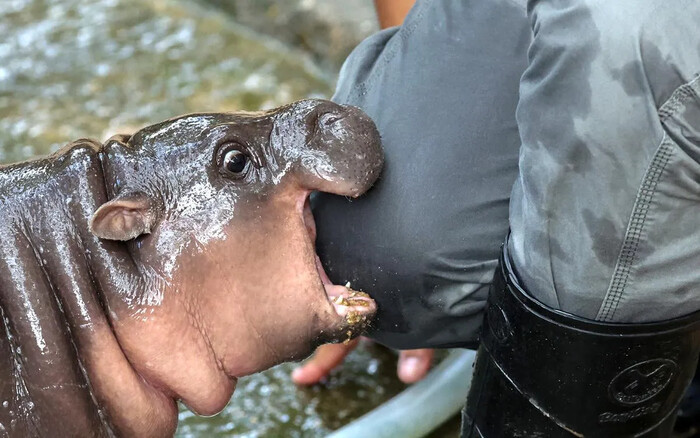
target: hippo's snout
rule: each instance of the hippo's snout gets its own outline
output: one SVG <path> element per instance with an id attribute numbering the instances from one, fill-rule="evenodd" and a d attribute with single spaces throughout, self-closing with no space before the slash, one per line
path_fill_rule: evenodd
<path id="1" fill-rule="evenodd" d="M 340 105 L 327 101 L 311 101 L 317 102 L 314 109 L 308 113 L 306 123 L 308 129 L 306 143 L 300 156 L 299 181 L 305 188 L 355 197 L 367 191 L 377 179 L 383 166 L 383 155 L 379 133 L 372 119 L 357 107 Z"/>

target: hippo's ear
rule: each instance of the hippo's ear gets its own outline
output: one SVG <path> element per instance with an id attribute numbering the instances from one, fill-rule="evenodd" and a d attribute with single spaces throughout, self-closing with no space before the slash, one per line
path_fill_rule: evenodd
<path id="1" fill-rule="evenodd" d="M 146 194 L 139 193 L 135 194 L 121 195 L 99 207 L 92 217 L 89 224 L 90 230 L 93 234 L 102 239 L 124 241 L 130 240 L 140 235 L 150 233 L 156 219 L 152 203 Z"/>

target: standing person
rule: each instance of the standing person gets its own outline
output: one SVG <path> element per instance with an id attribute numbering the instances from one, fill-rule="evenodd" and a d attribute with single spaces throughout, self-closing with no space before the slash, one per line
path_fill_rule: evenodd
<path id="1" fill-rule="evenodd" d="M 381 32 L 360 45 L 344 65 L 335 100 L 360 106 L 374 118 L 383 137 L 387 159 L 385 176 L 368 196 L 355 202 L 321 195 L 315 203 L 319 254 L 331 278 L 371 292 L 381 308 L 371 337 L 396 348 L 475 346 L 485 307 L 487 316 L 464 424 L 464 436 L 562 436 L 669 436 L 677 404 L 695 369 L 699 349 L 700 269 L 700 29 L 700 3 L 695 1 L 627 0 L 488 1 L 478 2 L 419 0 L 400 28 Z M 511 233 L 503 252 L 498 249 L 510 227 Z M 497 273 L 485 304 L 494 269 Z M 511 187 L 510 218 L 507 207 Z"/>

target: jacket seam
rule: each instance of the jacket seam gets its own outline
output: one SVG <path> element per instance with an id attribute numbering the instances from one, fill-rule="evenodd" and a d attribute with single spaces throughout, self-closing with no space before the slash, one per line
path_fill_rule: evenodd
<path id="1" fill-rule="evenodd" d="M 636 260 L 637 252 L 648 214 L 659 182 L 674 152 L 674 142 L 664 130 L 662 139 L 646 171 L 635 200 L 632 212 L 611 281 L 596 318 L 600 321 L 612 321 L 622 299 L 631 274 L 632 267 Z M 688 100 L 697 98 L 700 94 L 700 74 L 690 81 L 678 87 L 661 107 L 657 111 L 661 124 L 677 113 Z"/>
<path id="2" fill-rule="evenodd" d="M 637 252 L 646 221 L 656 190 L 659 181 L 673 153 L 673 144 L 670 138 L 665 134 L 647 169 L 635 200 L 632 212 L 622 245 L 609 287 L 596 319 L 600 321 L 611 321 L 623 296 L 631 274 L 631 270 L 636 258 Z"/>
<path id="3" fill-rule="evenodd" d="M 660 120 L 662 123 L 677 113 L 681 107 L 689 100 L 700 97 L 700 73 L 694 79 L 689 82 L 678 87 L 665 103 L 660 108 L 658 112 Z"/>
<path id="4" fill-rule="evenodd" d="M 431 2 L 427 0 L 421 1 L 419 0 L 416 5 L 415 15 L 409 23 L 402 25 L 397 34 L 393 36 L 387 44 L 388 51 L 381 53 L 382 59 L 380 64 L 377 64 L 365 81 L 356 86 L 354 92 L 348 94 L 349 96 L 356 95 L 366 95 L 373 86 L 380 74 L 394 57 L 411 34 L 415 31 L 426 13 L 427 5 Z M 394 40 L 398 37 L 399 41 Z"/>

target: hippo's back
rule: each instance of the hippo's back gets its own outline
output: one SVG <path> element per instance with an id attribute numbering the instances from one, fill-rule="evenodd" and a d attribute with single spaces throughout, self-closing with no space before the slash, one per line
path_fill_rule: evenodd
<path id="1" fill-rule="evenodd" d="M 64 297 L 59 292 L 67 272 L 79 273 L 85 271 L 85 264 L 73 263 L 68 255 L 79 251 L 79 229 L 85 228 L 86 220 L 78 219 L 91 209 L 96 189 L 104 191 L 99 158 L 99 144 L 89 140 L 80 140 L 45 158 L 0 167 L 0 318 L 0 436 L 41 436 L 50 430 L 52 436 L 100 436 L 106 434 L 108 429 L 92 398 L 90 386 L 77 351 Z"/>
<path id="2" fill-rule="evenodd" d="M 71 183 L 91 172 L 97 172 L 99 164 L 99 152 L 100 144 L 92 140 L 82 139 L 69 144 L 50 156 L 7 165 L 0 165 L 0 204 L 13 210 L 21 204 L 30 201 L 49 201 L 60 192 L 70 193 L 75 187 Z"/>

